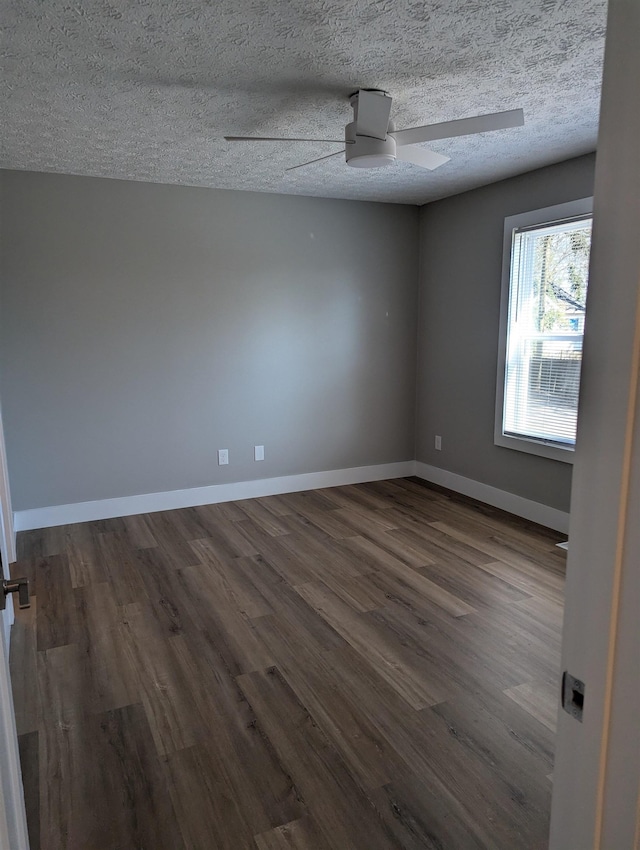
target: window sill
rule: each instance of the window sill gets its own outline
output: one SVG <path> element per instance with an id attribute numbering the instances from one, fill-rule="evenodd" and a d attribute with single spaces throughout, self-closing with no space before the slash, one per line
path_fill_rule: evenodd
<path id="1" fill-rule="evenodd" d="M 514 437 L 505 435 L 497 432 L 494 436 L 494 445 L 544 457 L 569 464 L 574 464 L 575 452 L 573 447 L 566 449 L 534 440 L 530 440 L 523 437 Z"/>

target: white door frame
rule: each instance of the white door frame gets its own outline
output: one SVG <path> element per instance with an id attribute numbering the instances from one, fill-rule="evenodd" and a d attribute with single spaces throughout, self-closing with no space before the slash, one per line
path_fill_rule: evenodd
<path id="1" fill-rule="evenodd" d="M 7 655 L 8 648 L 5 642 L 4 629 L 0 629 L 0 751 L 2 755 L 0 762 L 0 847 L 15 850 L 29 850 L 29 846 L 19 754 Z"/>
<path id="2" fill-rule="evenodd" d="M 16 560 L 16 543 L 11 499 L 2 418 L 2 413 L 0 408 L 0 530 L 0 551 L 5 571 L 5 578 L 9 577 L 8 566 Z"/>
<path id="3" fill-rule="evenodd" d="M 552 811 L 550 850 L 631 850 L 640 847 L 639 795 L 640 791 L 640 725 L 637 720 L 640 701 L 640 457 L 640 149 L 640 100 L 637 87 L 640 76 L 640 2 L 636 0 L 610 0 L 600 127 L 596 171 L 592 249 L 577 446 L 573 477 L 562 666 L 585 683 L 583 723 L 560 710 L 559 717 Z"/>
<path id="4" fill-rule="evenodd" d="M 0 752 L 3 756 L 0 760 L 0 847 L 15 850 L 28 850 L 29 846 L 16 728 L 8 660 L 8 641 L 10 628 L 13 621 L 13 610 L 12 597 L 8 596 L 6 609 L 0 613 Z M 0 411 L 0 548 L 5 575 L 9 578 L 9 564 L 16 560 L 15 540 L 2 421 Z"/>

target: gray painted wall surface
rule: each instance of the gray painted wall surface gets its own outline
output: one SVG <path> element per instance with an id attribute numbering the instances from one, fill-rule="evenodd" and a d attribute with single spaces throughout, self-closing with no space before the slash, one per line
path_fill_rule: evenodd
<path id="1" fill-rule="evenodd" d="M 14 510 L 274 476 L 407 460 L 414 456 L 416 329 L 419 210 L 414 207 L 233 192 L 25 172 L 4 172 L 1 176 L 2 228 L 0 357 L 3 409 Z M 216 449 L 229 448 L 230 466 L 217 467 Z M 253 462 L 253 444 L 265 444 L 266 461 Z"/>
<path id="2" fill-rule="evenodd" d="M 564 511 L 569 509 L 572 466 L 494 445 L 493 439 L 504 217 L 592 195 L 595 156 L 589 155 L 427 205 L 421 209 L 421 253 L 418 357 L 416 459 Z M 442 435 L 442 451 L 434 450 L 434 435 Z"/>

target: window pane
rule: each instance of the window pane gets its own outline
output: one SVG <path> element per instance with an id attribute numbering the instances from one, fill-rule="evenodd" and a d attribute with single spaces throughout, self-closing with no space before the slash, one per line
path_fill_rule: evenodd
<path id="1" fill-rule="evenodd" d="M 582 340 L 556 340 L 550 337 L 545 339 L 522 339 L 518 351 L 508 365 L 507 384 L 514 391 L 506 393 L 507 402 L 505 406 L 504 433 L 508 435 L 524 436 L 571 446 L 575 441 L 580 375 Z"/>
<path id="2" fill-rule="evenodd" d="M 591 231 L 590 217 L 514 231 L 513 241 L 504 403 L 503 433 L 573 447 L 575 440 Z"/>

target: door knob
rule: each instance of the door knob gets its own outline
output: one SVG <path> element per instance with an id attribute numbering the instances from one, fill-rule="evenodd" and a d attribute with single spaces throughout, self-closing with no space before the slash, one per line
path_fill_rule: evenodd
<path id="1" fill-rule="evenodd" d="M 19 608 L 21 609 L 30 607 L 29 583 L 26 577 L 12 580 L 2 580 L 2 594 L 0 594 L 0 610 L 5 608 L 6 604 L 6 597 L 11 593 L 18 592 L 18 600 Z"/>

